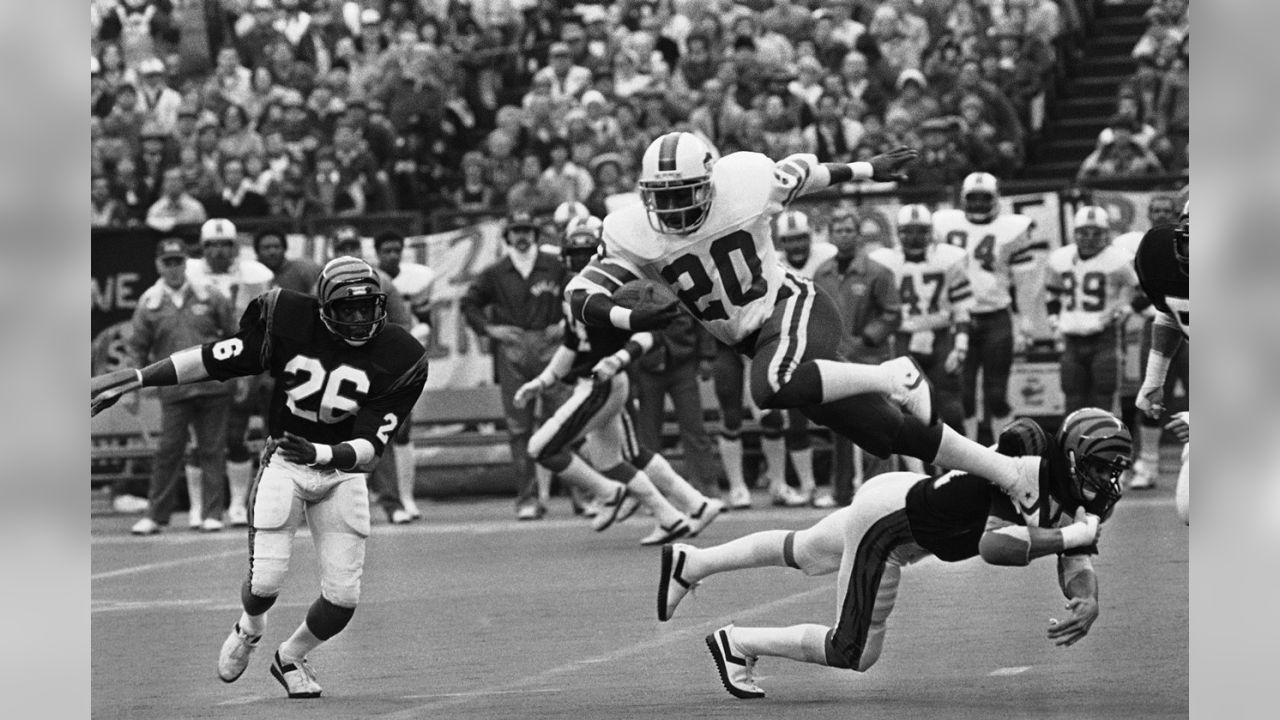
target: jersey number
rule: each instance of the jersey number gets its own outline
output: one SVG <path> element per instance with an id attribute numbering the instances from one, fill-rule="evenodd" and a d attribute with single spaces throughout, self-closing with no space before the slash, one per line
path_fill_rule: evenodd
<path id="1" fill-rule="evenodd" d="M 915 276 L 908 274 L 903 275 L 900 291 L 900 298 L 902 303 L 907 309 L 909 315 L 919 315 L 925 312 L 932 314 L 940 311 L 940 297 L 943 286 L 944 274 L 938 272 L 922 273 L 921 283 L 931 289 L 927 291 L 929 297 L 927 309 L 922 311 L 920 304 L 921 297 L 915 286 Z"/>
<path id="2" fill-rule="evenodd" d="M 987 233 L 978 243 L 973 250 L 972 255 L 982 269 L 989 273 L 994 272 L 995 258 L 995 236 Z M 961 229 L 948 232 L 945 238 L 945 242 L 967 250 L 968 231 Z"/>
<path id="3" fill-rule="evenodd" d="M 286 405 L 293 414 L 308 421 L 329 424 L 336 423 L 360 410 L 358 398 L 363 398 L 369 390 L 370 382 L 365 371 L 343 364 L 328 373 L 318 359 L 299 355 L 292 358 L 284 368 L 285 373 L 292 375 L 296 383 L 286 390 Z M 355 398 L 343 392 L 353 392 L 357 394 Z"/>
<path id="4" fill-rule="evenodd" d="M 733 305 L 741 307 L 764 296 L 768 287 L 762 272 L 761 261 L 755 251 L 752 235 L 744 230 L 739 230 L 711 242 L 710 254 L 718 274 L 722 279 L 725 294 Z M 662 278 L 679 289 L 677 295 L 685 306 L 700 320 L 707 321 L 729 318 L 720 300 L 709 301 L 704 309 L 698 302 L 714 290 L 714 283 L 699 257 L 693 254 L 687 254 L 679 257 L 661 271 Z M 744 290 L 732 257 L 735 252 L 740 253 L 749 273 L 749 283 Z M 691 284 L 685 288 L 679 279 L 687 275 Z"/>
<path id="5" fill-rule="evenodd" d="M 1079 303 L 1079 310 L 1086 311 L 1099 311 L 1104 308 L 1106 296 L 1106 276 L 1099 272 L 1088 272 L 1084 274 L 1082 279 L 1078 284 L 1074 272 L 1069 271 L 1062 273 L 1064 301 L 1063 310 L 1077 310 L 1077 301 L 1076 292 L 1078 288 L 1083 297 Z"/>

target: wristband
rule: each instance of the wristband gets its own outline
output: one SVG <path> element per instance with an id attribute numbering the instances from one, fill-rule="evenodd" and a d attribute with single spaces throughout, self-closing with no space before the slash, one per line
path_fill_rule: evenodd
<path id="1" fill-rule="evenodd" d="M 612 355 L 618 359 L 622 367 L 628 366 L 633 357 L 627 348 L 623 348 Z"/>
<path id="2" fill-rule="evenodd" d="M 1087 522 L 1076 522 L 1060 529 L 1064 550 L 1082 547 L 1090 544 L 1092 540 L 1089 526 Z"/>
<path id="3" fill-rule="evenodd" d="M 616 305 L 609 310 L 609 322 L 615 327 L 625 330 L 631 330 L 631 322 L 632 310 Z"/>
<path id="4" fill-rule="evenodd" d="M 953 347 L 956 350 L 967 354 L 969 347 L 969 336 L 965 333 L 957 333 L 954 337 Z"/>
<path id="5" fill-rule="evenodd" d="M 858 161 L 849 164 L 854 180 L 871 180 L 874 175 L 874 168 L 870 162 L 864 161 Z"/>
<path id="6" fill-rule="evenodd" d="M 553 374 L 545 372 L 536 377 L 534 381 L 539 384 L 541 388 L 546 389 L 555 383 L 559 378 Z"/>
<path id="7" fill-rule="evenodd" d="M 320 466 L 329 464 L 333 458 L 333 451 L 331 446 L 327 444 L 313 444 L 316 455 L 315 459 L 310 464 L 311 467 Z"/>

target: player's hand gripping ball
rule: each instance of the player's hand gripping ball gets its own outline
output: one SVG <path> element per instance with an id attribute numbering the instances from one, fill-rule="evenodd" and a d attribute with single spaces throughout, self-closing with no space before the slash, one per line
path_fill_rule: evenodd
<path id="1" fill-rule="evenodd" d="M 637 331 L 659 329 L 666 326 L 677 317 L 680 311 L 679 300 L 673 291 L 666 285 L 652 280 L 642 279 L 626 283 L 613 293 L 612 298 L 617 305 L 631 310 L 631 329 Z"/>

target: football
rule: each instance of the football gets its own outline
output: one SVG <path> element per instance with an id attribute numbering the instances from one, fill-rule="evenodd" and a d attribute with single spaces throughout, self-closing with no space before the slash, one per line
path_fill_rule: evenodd
<path id="1" fill-rule="evenodd" d="M 678 302 L 678 298 L 672 290 L 664 284 L 653 280 L 642 279 L 625 283 L 612 294 L 612 300 L 619 306 L 630 309 L 635 309 L 643 307 L 666 308 Z"/>

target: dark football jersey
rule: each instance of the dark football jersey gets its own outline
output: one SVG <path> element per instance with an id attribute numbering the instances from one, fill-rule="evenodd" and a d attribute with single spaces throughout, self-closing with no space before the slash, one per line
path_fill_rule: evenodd
<path id="1" fill-rule="evenodd" d="M 582 377 L 589 376 L 597 362 L 623 348 L 632 336 L 632 332 L 611 327 L 588 326 L 574 318 L 566 300 L 564 311 L 564 322 L 563 345 L 577 353 L 570 370 L 562 380 L 567 383 L 571 383 Z"/>
<path id="2" fill-rule="evenodd" d="M 221 380 L 268 371 L 276 381 L 269 409 L 268 433 L 279 438 L 286 430 L 314 443 L 333 444 L 358 439 L 370 441 L 379 454 L 411 412 L 424 387 L 428 368 L 425 350 L 403 327 L 387 324 L 376 337 L 361 347 L 352 346 L 333 335 L 320 320 L 318 299 L 288 290 L 274 289 L 253 299 L 242 317 L 237 335 L 202 346 L 202 359 L 212 378 Z"/>
<path id="3" fill-rule="evenodd" d="M 1061 528 L 1074 522 L 1078 507 L 1066 507 L 1056 499 L 1051 490 L 1054 485 L 1052 478 L 1056 475 L 1059 479 L 1057 485 L 1064 486 L 1068 481 L 1065 475 L 1069 472 L 1065 460 L 1051 460 L 1051 458 L 1062 458 L 1055 441 L 1050 440 L 1050 446 L 1043 455 L 1041 461 L 1038 499 L 1030 506 L 1016 507 L 1014 500 L 1002 492 L 997 491 L 991 494 L 989 514 L 1014 525 L 1039 527 L 1046 529 Z M 1088 546 L 1064 551 L 1062 555 L 1094 555 L 1099 553 L 1095 543 Z"/>
<path id="4" fill-rule="evenodd" d="M 1189 277 L 1183 273 L 1174 253 L 1174 234 L 1177 226 L 1169 224 L 1154 227 L 1147 231 L 1140 242 L 1135 256 L 1134 265 L 1143 291 L 1157 309 L 1172 316 L 1182 330 L 1184 335 L 1189 338 Z"/>
<path id="5" fill-rule="evenodd" d="M 979 554 L 979 542 L 983 534 L 993 493 L 1000 494 L 986 479 L 965 473 L 950 473 L 937 478 L 925 478 L 914 484 L 907 492 L 905 507 L 911 532 L 917 544 L 944 562 L 955 562 L 974 557 Z"/>

